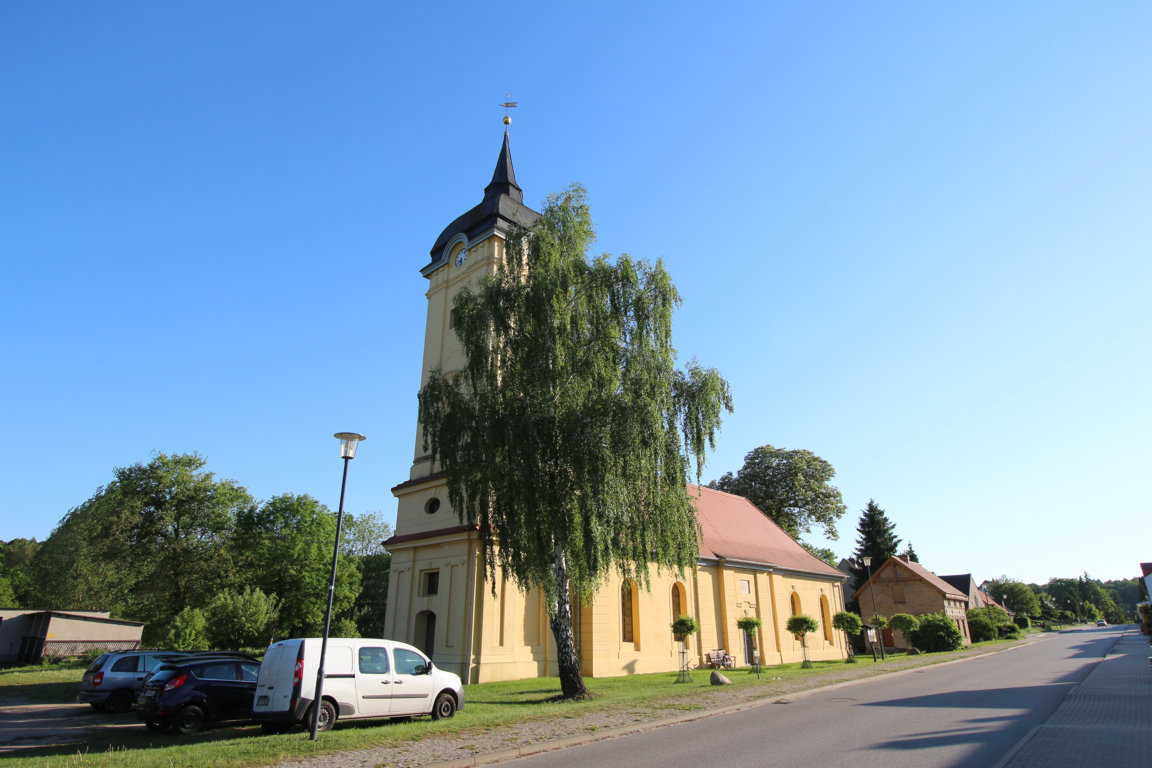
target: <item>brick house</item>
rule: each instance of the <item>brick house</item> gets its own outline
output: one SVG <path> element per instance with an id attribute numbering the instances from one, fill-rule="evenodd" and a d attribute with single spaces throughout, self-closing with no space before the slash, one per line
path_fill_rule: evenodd
<path id="1" fill-rule="evenodd" d="M 873 573 L 871 581 L 867 581 L 856 590 L 853 596 L 860 601 L 862 613 L 869 617 L 873 614 L 872 603 L 872 588 L 875 593 L 875 612 L 887 618 L 900 612 L 916 616 L 928 613 L 943 613 L 955 623 L 962 636 L 964 645 L 971 645 L 971 639 L 966 614 L 970 596 L 917 563 L 906 561 L 898 557 L 892 557 Z M 909 641 L 899 632 L 885 631 L 885 644 L 898 649 L 911 647 Z"/>

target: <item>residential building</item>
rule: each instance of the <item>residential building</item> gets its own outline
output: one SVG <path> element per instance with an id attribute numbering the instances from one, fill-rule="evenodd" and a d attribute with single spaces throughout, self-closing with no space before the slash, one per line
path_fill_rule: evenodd
<path id="1" fill-rule="evenodd" d="M 971 638 L 966 615 L 970 597 L 966 593 L 924 568 L 921 564 L 907 561 L 899 557 L 892 557 L 872 573 L 872 578 L 857 589 L 853 596 L 870 608 L 864 612 L 869 616 L 873 614 L 871 589 L 875 591 L 876 611 L 885 618 L 901 612 L 915 616 L 928 613 L 942 613 L 954 621 L 963 638 L 964 645 L 971 645 Z M 911 648 L 909 641 L 898 631 L 885 631 L 885 644 L 895 648 Z"/>

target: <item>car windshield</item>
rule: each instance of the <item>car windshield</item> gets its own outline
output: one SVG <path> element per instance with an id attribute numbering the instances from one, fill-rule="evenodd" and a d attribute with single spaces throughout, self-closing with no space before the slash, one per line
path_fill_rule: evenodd
<path id="1" fill-rule="evenodd" d="M 110 654 L 100 654 L 91 664 L 87 669 L 86 672 L 94 672 L 98 670 L 107 659 Z"/>

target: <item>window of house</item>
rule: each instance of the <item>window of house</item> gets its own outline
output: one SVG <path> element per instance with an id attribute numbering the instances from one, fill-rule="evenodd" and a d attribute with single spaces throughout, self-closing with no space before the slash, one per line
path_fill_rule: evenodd
<path id="1" fill-rule="evenodd" d="M 896 583 L 892 585 L 892 593 L 893 601 L 896 603 L 902 604 L 906 602 L 905 593 L 905 585 L 903 584 Z"/>
<path id="2" fill-rule="evenodd" d="M 821 595 L 820 599 L 821 613 L 821 619 L 823 626 L 823 632 L 826 643 L 834 644 L 832 621 L 829 601 L 825 595 Z"/>
<path id="3" fill-rule="evenodd" d="M 438 594 L 439 570 L 422 572 L 422 594 L 426 596 L 433 596 Z"/>
<path id="4" fill-rule="evenodd" d="M 750 580 L 744 579 L 740 579 L 740 594 L 751 594 L 751 587 Z"/>
<path id="5" fill-rule="evenodd" d="M 627 580 L 623 582 L 621 589 L 621 602 L 622 642 L 635 642 L 635 633 L 633 609 L 634 608 L 633 595 L 633 586 L 631 581 Z"/>
<path id="6" fill-rule="evenodd" d="M 448 327 L 450 330 L 455 328 L 456 325 L 457 313 L 456 309 L 451 309 L 449 313 L 448 323 Z"/>

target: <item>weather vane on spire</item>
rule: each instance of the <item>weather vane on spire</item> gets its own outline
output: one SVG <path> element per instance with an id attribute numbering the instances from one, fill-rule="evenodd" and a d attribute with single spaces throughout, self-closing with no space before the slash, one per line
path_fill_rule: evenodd
<path id="1" fill-rule="evenodd" d="M 506 112 L 503 121 L 506 126 L 510 125 L 511 121 L 510 115 L 508 111 L 512 108 L 516 108 L 519 103 L 510 100 L 510 93 L 506 93 L 506 101 L 498 106 L 505 108 Z"/>

